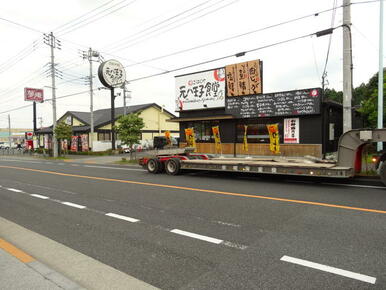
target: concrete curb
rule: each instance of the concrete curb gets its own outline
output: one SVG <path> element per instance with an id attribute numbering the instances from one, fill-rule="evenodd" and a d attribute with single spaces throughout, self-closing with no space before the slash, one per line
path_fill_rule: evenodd
<path id="1" fill-rule="evenodd" d="M 20 263 L 24 263 L 29 269 L 36 272 L 59 287 L 63 289 L 70 290 L 76 290 L 85 289 L 61 274 L 50 268 L 44 264 L 34 259 L 34 258 L 23 251 L 16 247 L 12 244 L 0 238 L 0 249 L 19 260 Z"/>

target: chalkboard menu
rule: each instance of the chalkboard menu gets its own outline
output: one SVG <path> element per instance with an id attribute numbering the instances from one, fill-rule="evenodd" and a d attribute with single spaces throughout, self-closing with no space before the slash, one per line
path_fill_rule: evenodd
<path id="1" fill-rule="evenodd" d="M 290 116 L 305 115 L 320 114 L 321 100 L 321 89 L 317 88 L 313 88 L 311 89 L 307 89 L 264 94 L 244 96 L 230 97 L 226 97 L 226 113 L 231 114 L 238 118 L 268 117 L 273 116 Z"/>

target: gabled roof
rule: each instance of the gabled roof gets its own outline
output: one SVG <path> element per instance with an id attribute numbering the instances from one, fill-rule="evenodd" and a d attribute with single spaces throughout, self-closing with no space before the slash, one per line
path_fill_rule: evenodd
<path id="1" fill-rule="evenodd" d="M 111 108 L 106 108 L 108 109 L 103 109 L 94 111 L 94 127 L 101 127 L 106 125 L 110 123 L 111 119 Z M 80 121 L 86 125 L 84 126 L 90 126 L 91 120 L 91 112 L 67 111 L 60 119 L 67 114 L 71 115 Z M 162 108 L 155 103 L 148 103 L 146 104 L 134 105 L 126 107 L 127 114 L 140 112 L 150 107 L 155 107 L 162 111 Z M 124 107 L 115 108 L 115 119 L 119 118 L 124 112 Z M 176 118 L 176 116 L 163 108 L 164 112 L 170 115 L 171 118 Z"/>

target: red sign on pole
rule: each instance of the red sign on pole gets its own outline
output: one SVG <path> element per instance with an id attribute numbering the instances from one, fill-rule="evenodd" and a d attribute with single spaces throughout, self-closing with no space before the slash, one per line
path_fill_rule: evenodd
<path id="1" fill-rule="evenodd" d="M 44 98 L 43 89 L 28 88 L 24 88 L 24 95 L 25 101 L 31 101 L 40 102 L 40 103 L 44 102 Z"/>

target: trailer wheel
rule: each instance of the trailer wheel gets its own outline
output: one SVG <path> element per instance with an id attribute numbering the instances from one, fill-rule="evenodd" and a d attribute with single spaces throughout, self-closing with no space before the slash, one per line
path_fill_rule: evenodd
<path id="1" fill-rule="evenodd" d="M 161 162 L 156 158 L 152 158 L 148 160 L 146 164 L 146 167 L 149 173 L 151 173 L 156 174 L 160 172 L 161 164 Z"/>
<path id="2" fill-rule="evenodd" d="M 165 166 L 165 170 L 168 175 L 178 175 L 181 171 L 181 164 L 180 159 L 176 158 L 172 158 L 168 160 L 167 159 Z"/>
<path id="3" fill-rule="evenodd" d="M 381 180 L 384 184 L 386 187 L 386 162 L 382 162 L 381 167 L 379 171 L 379 173 Z"/>

